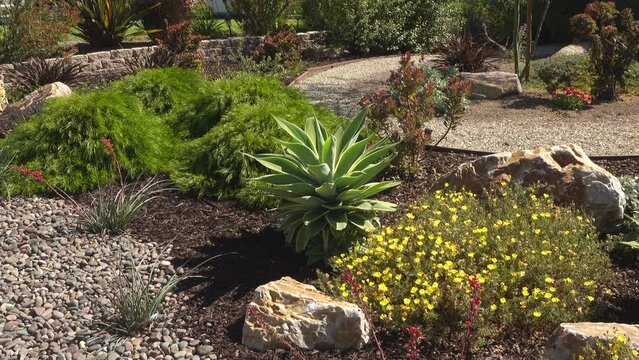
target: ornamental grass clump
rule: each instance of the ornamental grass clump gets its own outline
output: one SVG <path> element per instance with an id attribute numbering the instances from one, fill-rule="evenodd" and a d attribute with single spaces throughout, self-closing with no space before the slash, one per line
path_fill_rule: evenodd
<path id="1" fill-rule="evenodd" d="M 348 285 L 341 279 L 344 272 L 352 272 L 360 281 L 360 293 L 368 308 L 383 325 L 421 326 L 465 343 L 473 330 L 473 337 L 494 338 L 516 329 L 525 331 L 550 330 L 560 323 L 587 319 L 594 301 L 606 292 L 606 285 L 611 275 L 611 267 L 607 254 L 601 250 L 596 229 L 591 220 L 578 211 L 555 206 L 550 197 L 525 190 L 503 188 L 483 200 L 467 192 L 438 192 L 427 195 L 411 206 L 400 222 L 371 234 L 365 241 L 331 261 L 336 274 L 325 288 L 350 300 Z M 479 281 L 474 287 L 469 285 L 470 279 Z M 469 312 L 469 304 L 475 304 L 476 308 Z"/>
<path id="2" fill-rule="evenodd" d="M 316 117 L 308 118 L 303 129 L 281 118 L 276 118 L 277 123 L 291 137 L 291 141 L 279 141 L 284 150 L 283 154 L 248 155 L 274 173 L 255 179 L 269 185 L 265 190 L 286 203 L 277 209 L 283 218 L 280 228 L 285 233 L 287 243 L 294 246 L 297 252 L 307 251 L 308 260 L 312 263 L 329 257 L 337 249 L 350 245 L 358 232 L 366 232 L 374 229 L 374 224 L 379 222 L 374 213 L 381 211 L 395 211 L 395 204 L 369 198 L 400 183 L 393 181 L 371 182 L 393 159 L 391 152 L 395 145 L 383 139 L 373 143 L 373 135 L 359 140 L 366 118 L 366 111 L 362 111 L 346 128 L 340 128 L 330 136 Z"/>

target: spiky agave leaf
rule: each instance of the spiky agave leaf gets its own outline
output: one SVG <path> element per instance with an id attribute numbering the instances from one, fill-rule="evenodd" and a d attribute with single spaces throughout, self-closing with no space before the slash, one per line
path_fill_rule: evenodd
<path id="1" fill-rule="evenodd" d="M 303 129 L 284 119 L 276 118 L 277 123 L 292 139 L 288 141 L 279 141 L 283 148 L 283 154 L 248 155 L 274 173 L 254 179 L 269 184 L 268 192 L 272 195 L 280 198 L 287 203 L 278 209 L 283 218 L 280 228 L 285 233 L 287 243 L 295 246 L 297 251 L 318 254 L 318 249 L 307 249 L 310 242 L 323 248 L 323 257 L 327 255 L 330 241 L 342 238 L 348 229 L 355 229 L 359 231 L 371 231 L 378 220 L 375 216 L 376 211 L 396 211 L 396 205 L 388 202 L 369 199 L 374 195 L 398 185 L 395 181 L 371 182 L 391 161 L 393 157 L 391 153 L 395 145 L 384 139 L 369 145 L 373 141 L 372 137 L 358 139 L 366 121 L 366 110 L 357 115 L 346 128 L 341 128 L 329 136 L 322 124 L 315 116 L 308 118 Z"/>

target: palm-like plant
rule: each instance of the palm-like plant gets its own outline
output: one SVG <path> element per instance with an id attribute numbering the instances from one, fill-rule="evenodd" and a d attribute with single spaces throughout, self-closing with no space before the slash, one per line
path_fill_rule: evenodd
<path id="1" fill-rule="evenodd" d="M 308 119 L 303 129 L 283 119 L 276 118 L 277 123 L 293 138 L 291 142 L 281 141 L 285 154 L 265 154 L 251 156 L 274 173 L 255 179 L 270 184 L 267 191 L 286 202 L 279 210 L 284 219 L 279 228 L 285 232 L 287 244 L 295 246 L 297 252 L 307 251 L 309 263 L 328 257 L 332 248 L 344 239 L 345 235 L 354 234 L 348 230 L 371 231 L 378 221 L 375 212 L 397 210 L 395 204 L 377 200 L 370 200 L 371 196 L 398 185 L 396 181 L 370 182 L 392 161 L 394 145 L 385 138 L 369 146 L 375 135 L 357 141 L 366 119 L 366 110 L 359 113 L 345 129 L 339 128 L 334 135 L 328 136 L 325 129 L 315 116 Z"/>
<path id="2" fill-rule="evenodd" d="M 82 17 L 81 21 L 77 26 L 74 34 L 94 47 L 102 48 L 119 46 L 127 35 L 145 34 L 144 30 L 133 31 L 134 27 L 147 12 L 159 5 L 159 3 L 151 7 L 141 11 L 135 9 L 134 0 L 69 0 L 71 4 L 78 8 Z"/>

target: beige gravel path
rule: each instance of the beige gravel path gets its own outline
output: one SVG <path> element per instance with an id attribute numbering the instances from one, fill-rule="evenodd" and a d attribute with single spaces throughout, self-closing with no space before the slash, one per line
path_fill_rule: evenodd
<path id="1" fill-rule="evenodd" d="M 568 143 L 575 143 L 581 145 L 589 155 L 614 155 L 639 154 L 639 97 L 629 97 L 615 103 L 597 105 L 589 110 L 578 112 L 553 111 L 549 96 L 542 91 L 533 91 L 519 96 L 492 101 L 473 101 L 462 125 L 439 145 L 443 146 L 485 151 L 500 151 Z M 390 72 L 398 66 L 399 56 L 368 59 L 336 67 L 301 80 L 294 85 L 303 90 L 313 102 L 324 104 L 340 115 L 352 116 L 359 111 L 358 101 L 365 94 L 384 87 L 384 83 Z M 434 139 L 445 129 L 436 119 L 433 123 Z"/>

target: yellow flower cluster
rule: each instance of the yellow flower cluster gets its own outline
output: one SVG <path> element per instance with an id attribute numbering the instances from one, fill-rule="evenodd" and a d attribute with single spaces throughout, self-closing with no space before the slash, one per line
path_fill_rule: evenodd
<path id="1" fill-rule="evenodd" d="M 553 326 L 560 322 L 576 320 L 586 315 L 590 303 L 600 296 L 610 272 L 609 259 L 599 248 L 594 227 L 588 219 L 572 210 L 556 207 L 547 195 L 535 195 L 522 190 L 502 190 L 498 193 L 492 194 L 489 201 L 482 200 L 469 193 L 453 192 L 428 195 L 412 206 L 398 225 L 381 229 L 348 252 L 335 259 L 333 265 L 338 275 L 349 269 L 359 281 L 362 298 L 380 321 L 391 323 L 411 323 L 428 326 L 437 320 L 446 322 L 452 310 L 458 318 L 465 318 L 471 293 L 468 277 L 475 276 L 481 284 L 481 318 L 494 323 L 517 322 L 531 326 Z M 350 290 L 347 285 L 335 280 L 328 287 L 338 288 L 344 297 L 350 297 Z"/>

